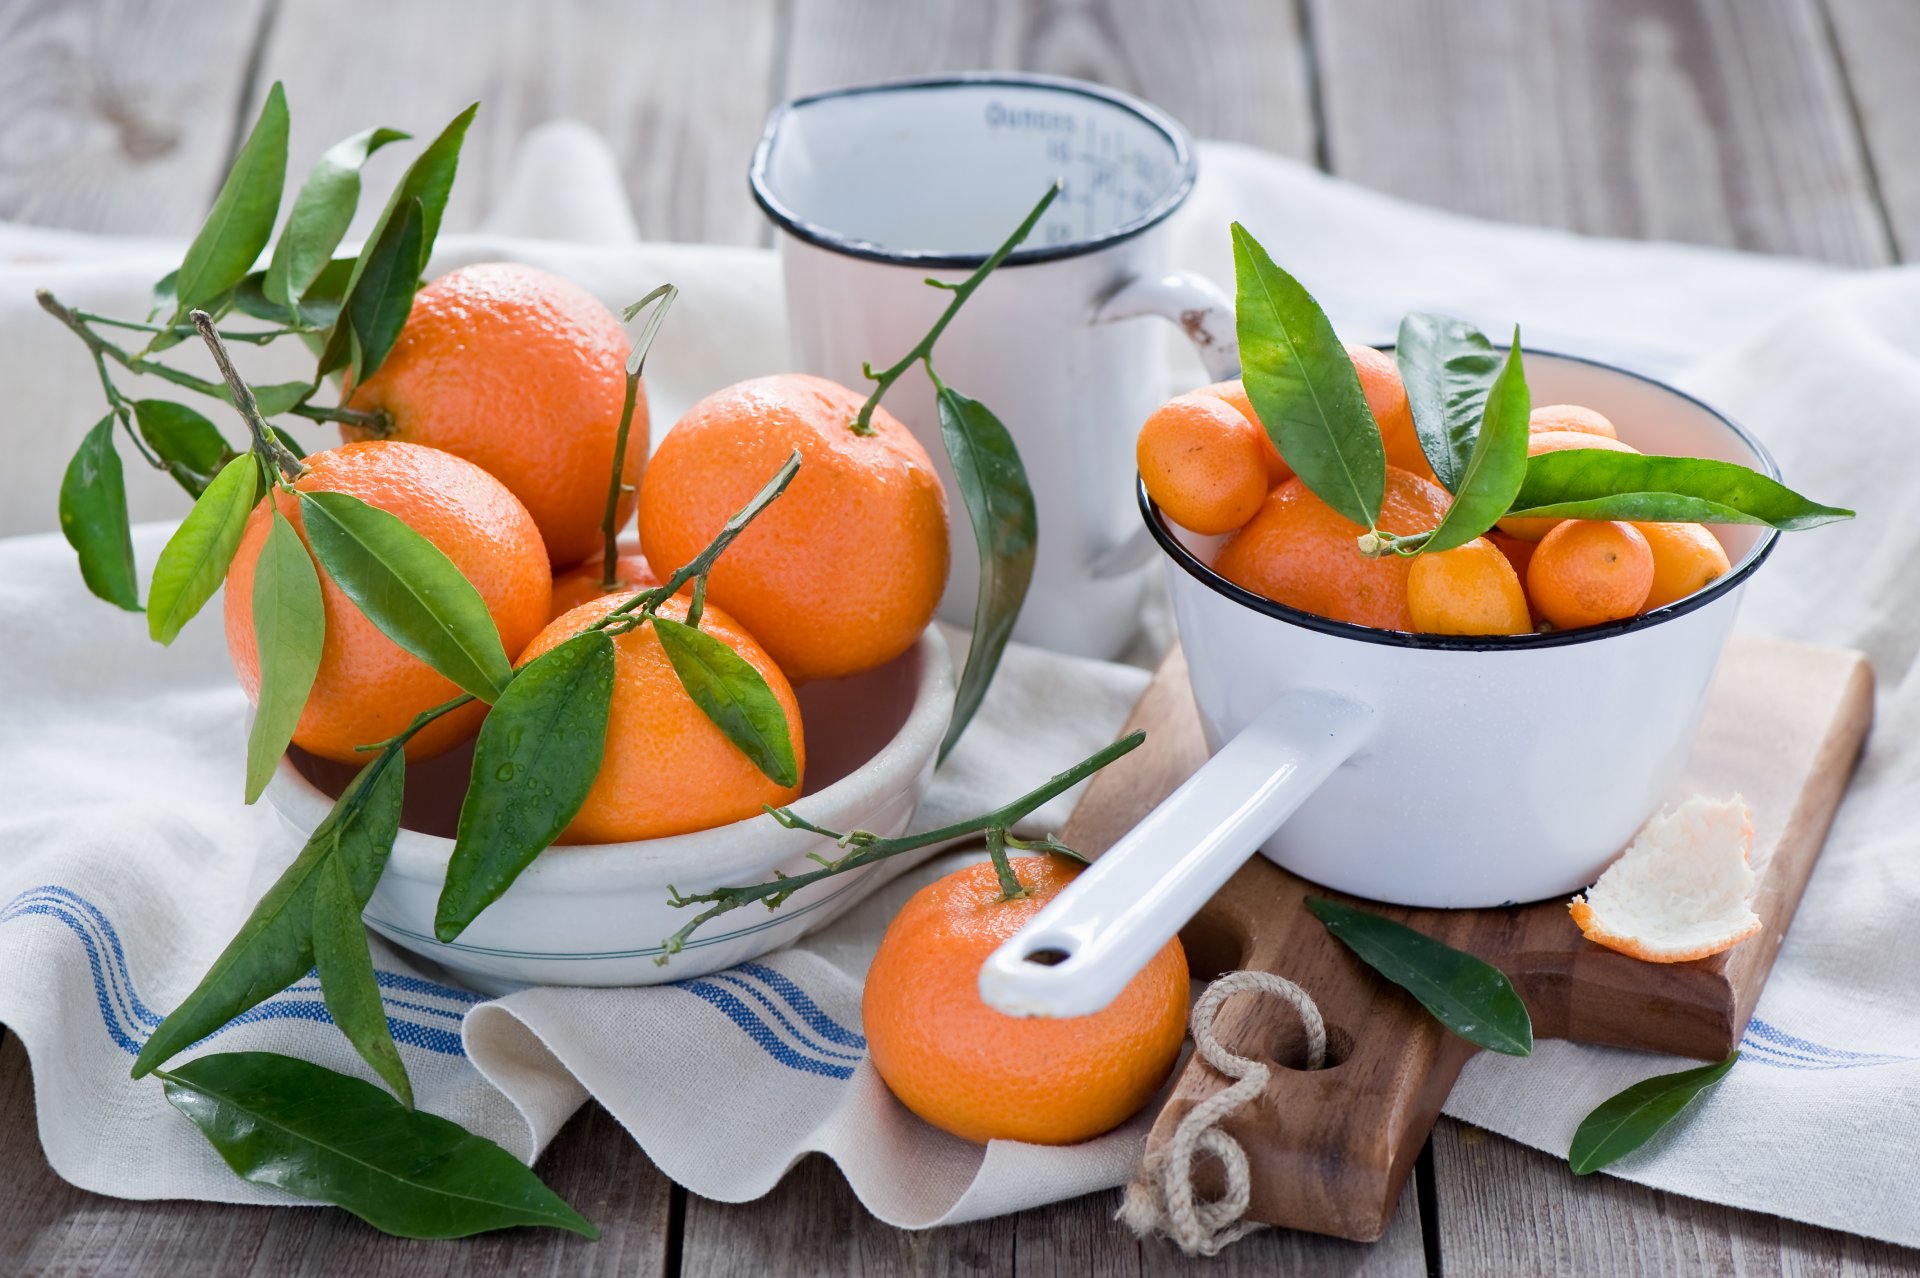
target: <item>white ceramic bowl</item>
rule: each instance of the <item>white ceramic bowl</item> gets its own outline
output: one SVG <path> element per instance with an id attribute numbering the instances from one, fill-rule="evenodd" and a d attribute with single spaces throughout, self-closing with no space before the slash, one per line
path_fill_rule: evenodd
<path id="1" fill-rule="evenodd" d="M 433 937 L 435 908 L 454 843 L 450 837 L 472 756 L 469 748 L 409 767 L 406 821 L 364 917 L 369 926 L 399 947 L 432 961 L 474 988 L 495 993 L 526 985 L 622 986 L 664 983 L 720 970 L 787 944 L 836 916 L 910 863 L 906 856 L 840 875 L 802 890 L 773 913 L 755 904 L 711 921 L 662 966 L 661 941 L 688 922 L 696 908 L 668 905 L 668 884 L 688 893 L 751 884 L 813 868 L 807 853 L 835 854 L 830 841 L 761 816 L 713 829 L 651 840 L 549 848 L 452 944 Z M 950 653 L 937 627 L 929 627 L 912 650 L 886 666 L 851 678 L 805 684 L 798 690 L 808 754 L 805 794 L 791 806 L 797 814 L 829 830 L 865 829 L 889 838 L 905 832 L 927 788 L 950 716 L 954 690 Z M 300 846 L 324 817 L 351 770 L 290 751 L 265 792 Z"/>

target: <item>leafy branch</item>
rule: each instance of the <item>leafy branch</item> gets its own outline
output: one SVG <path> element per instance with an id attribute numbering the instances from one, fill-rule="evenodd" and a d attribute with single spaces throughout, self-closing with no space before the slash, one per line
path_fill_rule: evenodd
<path id="1" fill-rule="evenodd" d="M 694 932 L 713 919 L 757 901 L 774 911 L 799 891 L 815 883 L 905 853 L 976 835 L 984 835 L 1004 892 L 1010 899 L 1025 894 L 1006 863 L 1005 849 L 1053 853 L 1084 861 L 1079 854 L 1050 834 L 1034 841 L 1013 836 L 1011 829 L 1034 810 L 1141 745 L 1146 733 L 1137 731 L 1106 746 L 1013 801 L 979 816 L 916 834 L 891 838 L 860 830 L 841 833 L 814 824 L 787 807 L 765 809 L 783 827 L 807 832 L 830 840 L 846 854 L 830 859 L 813 852 L 807 855 L 822 868 L 793 875 L 779 874 L 771 881 L 744 887 L 720 887 L 707 892 L 683 894 L 669 884 L 670 904 L 680 908 L 703 903 L 710 905 L 662 943 L 662 953 L 655 961 L 663 966 L 672 954 L 680 952 Z"/>
<path id="2" fill-rule="evenodd" d="M 624 482 L 625 463 L 632 421 L 641 387 L 645 359 L 679 293 L 675 285 L 668 283 L 657 287 L 623 312 L 623 321 L 630 322 L 651 304 L 658 302 L 628 356 L 622 410 L 614 447 L 608 494 L 603 515 L 602 588 L 610 593 L 618 586 L 617 537 L 620 505 L 623 498 L 633 492 L 633 487 Z"/>

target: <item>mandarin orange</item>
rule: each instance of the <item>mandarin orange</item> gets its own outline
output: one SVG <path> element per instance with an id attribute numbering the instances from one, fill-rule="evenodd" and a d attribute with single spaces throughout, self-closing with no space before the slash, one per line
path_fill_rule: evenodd
<path id="1" fill-rule="evenodd" d="M 1533 433 L 1556 431 L 1573 431 L 1617 439 L 1617 431 L 1610 419 L 1597 411 L 1578 405 L 1556 404 L 1533 408 L 1529 420 L 1529 430 Z"/>
<path id="2" fill-rule="evenodd" d="M 1010 1017 L 986 1005 L 978 991 L 979 970 L 988 956 L 1022 927 L 1078 873 L 1078 867 L 1060 856 L 1010 857 L 1011 868 L 1028 896 L 1004 901 L 994 868 L 987 861 L 968 866 L 919 889 L 893 919 L 866 974 L 861 1016 L 871 1061 L 893 1094 L 923 1120 L 964 1139 L 980 1142 L 998 1139 L 1057 1145 L 1082 1142 L 1119 1126 L 1151 1100 L 1179 1057 L 1188 1012 L 1188 967 L 1179 939 L 1169 941 L 1109 1006 L 1092 1015 L 1062 1019 Z"/>
<path id="3" fill-rule="evenodd" d="M 1644 611 L 1662 607 L 1693 594 L 1732 570 L 1726 549 L 1712 531 L 1697 523 L 1647 522 L 1634 525 L 1647 541 L 1653 554 L 1654 570 L 1653 582 L 1643 606 Z"/>
<path id="4" fill-rule="evenodd" d="M 600 548 L 600 531 L 623 403 L 628 340 L 617 316 L 578 284 L 539 269 L 515 263 L 489 263 L 456 269 L 418 292 L 401 335 L 383 364 L 364 384 L 348 387 L 344 405 L 358 411 L 384 411 L 393 422 L 388 437 L 444 449 L 477 464 L 500 480 L 526 506 L 540 529 L 555 570 L 576 564 Z M 636 484 L 648 452 L 648 418 L 643 386 L 636 404 L 622 467 L 623 483 Z M 633 498 L 625 498 L 618 517 L 620 524 L 632 515 Z M 349 441 L 370 436 L 350 425 L 341 431 Z"/>
<path id="5" fill-rule="evenodd" d="M 1222 398 L 1200 394 L 1176 396 L 1159 407 L 1142 426 L 1136 438 L 1136 464 L 1149 495 L 1174 522 L 1203 535 L 1225 534 L 1248 522 L 1268 493 L 1268 472 L 1264 457 L 1265 433 Z"/>
<path id="6" fill-rule="evenodd" d="M 766 805 L 781 806 L 798 798 L 802 786 L 782 787 L 767 777 L 705 714 L 687 694 L 650 623 L 615 636 L 615 681 L 601 765 L 584 803 L 559 840 L 565 843 L 601 843 L 656 838 L 705 829 L 753 817 Z M 806 758 L 802 718 L 789 681 L 753 637 L 723 610 L 709 603 L 702 612 L 699 630 L 725 643 L 762 675 L 784 711 L 802 782 Z M 586 602 L 551 622 L 526 648 L 519 661 L 522 665 L 609 615 L 623 602 L 620 596 L 606 596 Z M 660 607 L 659 615 L 683 622 L 689 601 L 675 596 Z"/>
<path id="7" fill-rule="evenodd" d="M 296 490 L 344 492 L 396 516 L 442 551 L 480 592 L 509 655 L 524 645 L 546 623 L 551 587 L 546 551 L 531 516 L 506 488 L 484 470 L 447 452 L 396 441 L 368 441 L 310 454 Z M 380 742 L 400 732 L 417 714 L 457 695 L 459 688 L 379 632 L 322 569 L 319 573 L 326 626 L 319 669 L 292 741 L 311 753 L 342 762 L 359 764 L 368 758 L 354 747 Z M 226 578 L 224 609 L 228 647 L 239 681 L 251 700 L 259 696 L 259 667 L 251 604 L 256 563 L 272 522 L 264 502 L 253 511 Z M 474 732 L 487 707 L 477 701 L 430 722 L 405 748 L 408 759 L 427 758 L 450 748 Z M 306 539 L 299 499 L 276 489 L 277 508 Z"/>
<path id="8" fill-rule="evenodd" d="M 1507 635 L 1528 633 L 1532 628 L 1527 598 L 1517 572 L 1501 550 L 1484 538 L 1478 538 L 1447 551 L 1420 554 L 1414 558 L 1407 582 L 1409 606 L 1415 629 L 1423 633 L 1449 635 Z"/>
<path id="9" fill-rule="evenodd" d="M 1233 407 L 1258 429 L 1263 443 L 1263 460 L 1267 468 L 1269 489 L 1293 475 L 1292 469 L 1282 456 L 1253 407 L 1240 378 L 1205 385 L 1190 393 L 1210 396 L 1224 401 Z"/>
<path id="10" fill-rule="evenodd" d="M 789 374 L 754 379 L 716 392 L 694 406 L 663 438 L 642 482 L 639 525 L 645 556 L 664 570 L 690 561 L 798 449 L 803 459 L 796 478 L 719 559 L 709 579 L 709 596 L 747 627 L 794 682 L 851 675 L 884 664 L 909 649 L 930 621 L 945 586 L 950 561 L 945 491 L 923 446 L 884 406 L 872 414 L 870 435 L 851 429 L 865 397 L 821 377 Z"/>
<path id="11" fill-rule="evenodd" d="M 1563 520 L 1541 539 L 1529 565 L 1526 591 L 1534 607 L 1557 629 L 1573 629 L 1631 617 L 1642 610 L 1654 578 L 1654 557 L 1646 539 L 1633 524 L 1614 521 Z"/>
<path id="12" fill-rule="evenodd" d="M 1345 343 L 1345 349 L 1352 361 L 1366 401 L 1380 431 L 1388 465 L 1399 467 L 1431 482 L 1434 475 L 1419 443 L 1409 399 L 1394 356 L 1365 344 Z"/>

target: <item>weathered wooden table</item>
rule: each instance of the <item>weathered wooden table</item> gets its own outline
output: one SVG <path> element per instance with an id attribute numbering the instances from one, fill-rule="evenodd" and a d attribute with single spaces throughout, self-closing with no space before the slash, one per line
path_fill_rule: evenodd
<path id="1" fill-rule="evenodd" d="M 293 102 L 296 156 L 370 123 L 434 123 L 483 98 L 446 227 L 472 227 L 517 136 L 548 117 L 578 116 L 603 131 L 621 156 L 640 223 L 650 238 L 760 243 L 766 232 L 745 193 L 743 165 L 769 105 L 787 95 L 838 83 L 959 67 L 1019 67 L 1102 80 L 1161 103 L 1202 136 L 1245 140 L 1397 195 L 1478 215 L 1598 233 L 1703 242 L 1873 266 L 1920 256 L 1920 3 L 1910 0 L 782 0 L 560 0 L 512 5 L 471 0 L 226 0 L 12 0 L 0 6 L 0 217 L 95 230 L 186 236 L 196 225 L 267 85 L 282 78 Z M 766 1200 L 730 1207 L 670 1185 L 606 1113 L 591 1105 L 556 1139 L 539 1170 L 605 1231 L 600 1243 L 526 1230 L 447 1245 L 387 1240 L 341 1212 L 118 1202 L 71 1189 L 45 1167 L 34 1133 L 30 1074 L 18 1040 L 0 1039 L 0 1272 L 63 1273 L 1026 1273 L 1149 1272 L 1422 1274 L 1920 1273 L 1920 1252 L 1682 1199 L 1601 1176 L 1575 1180 L 1558 1159 L 1444 1120 L 1389 1235 L 1370 1248 L 1270 1230 L 1203 1264 L 1134 1239 L 1112 1221 L 1114 1193 L 969 1226 L 912 1235 L 874 1223 L 823 1159 L 803 1163 Z"/>

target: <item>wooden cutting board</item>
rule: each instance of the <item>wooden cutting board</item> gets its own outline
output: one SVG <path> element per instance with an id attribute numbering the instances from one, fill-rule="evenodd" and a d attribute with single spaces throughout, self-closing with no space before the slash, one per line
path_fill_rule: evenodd
<path id="1" fill-rule="evenodd" d="M 1740 1040 L 1860 752 L 1872 715 L 1872 671 L 1859 652 L 1741 637 L 1728 646 L 1679 796 L 1743 794 L 1752 810 L 1762 931 L 1724 955 L 1669 966 L 1641 962 L 1585 941 L 1561 900 L 1505 908 L 1451 911 L 1369 906 L 1501 967 L 1514 982 L 1532 1017 L 1535 1034 L 1718 1060 Z M 1304 909 L 1303 896 L 1327 893 L 1255 855 L 1181 933 L 1196 978 L 1250 967 L 1286 976 L 1314 996 L 1328 1024 L 1328 1066 L 1304 1071 L 1304 1041 L 1292 1012 L 1276 1000 L 1243 993 L 1225 1003 L 1216 1027 L 1229 1050 L 1279 1065 L 1266 1092 L 1222 1124 L 1250 1155 L 1253 1220 L 1364 1241 L 1383 1234 L 1413 1163 L 1474 1046 L 1446 1032 L 1407 994 L 1367 969 Z M 1108 848 L 1208 757 L 1181 652 L 1174 649 L 1137 705 L 1126 729 L 1145 728 L 1147 742 L 1094 778 L 1062 836 L 1090 856 Z M 1185 1067 L 1150 1135 L 1150 1149 L 1165 1142 L 1188 1109 L 1230 1082 L 1194 1057 Z M 1202 1195 L 1218 1194 L 1217 1169 L 1204 1160 L 1193 1170 Z"/>

